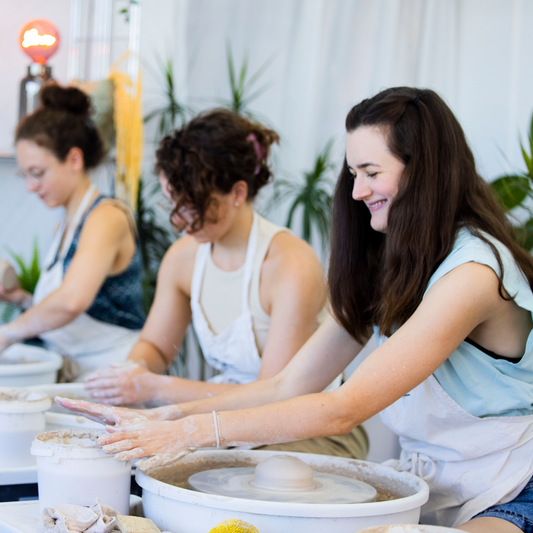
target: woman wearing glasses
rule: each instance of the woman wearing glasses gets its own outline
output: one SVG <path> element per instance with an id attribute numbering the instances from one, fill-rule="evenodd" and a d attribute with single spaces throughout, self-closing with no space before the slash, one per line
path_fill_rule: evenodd
<path id="1" fill-rule="evenodd" d="M 76 360 L 76 380 L 83 380 L 87 373 L 113 362 L 125 360 L 136 341 L 145 319 L 141 304 L 141 261 L 136 239 L 135 223 L 125 205 L 101 195 L 92 184 L 88 172 L 98 166 L 104 155 L 102 141 L 90 117 L 90 98 L 77 89 L 50 86 L 43 89 L 41 95 L 42 107 L 18 124 L 15 141 L 17 160 L 29 192 L 36 193 L 48 208 L 64 207 L 65 215 L 56 233 L 50 250 L 43 264 L 40 278 L 33 297 L 18 287 L 9 292 L 1 288 L 0 298 L 22 307 L 26 311 L 13 322 L 0 327 L 0 350 L 24 339 L 39 336 L 53 349 Z"/>
<path id="2" fill-rule="evenodd" d="M 169 249 L 160 268 L 154 303 L 140 337 L 129 358 L 138 368 L 124 369 L 116 368 L 102 369 L 89 376 L 86 385 L 93 396 L 109 404 L 127 404 L 154 401 L 170 404 L 203 399 L 221 394 L 250 382 L 272 378 L 279 373 L 316 330 L 318 316 L 326 301 L 326 286 L 323 270 L 311 247 L 288 231 L 269 222 L 254 211 L 252 201 L 272 176 L 267 160 L 271 145 L 279 139 L 275 132 L 227 110 L 215 110 L 196 117 L 184 128 L 165 137 L 159 146 L 156 165 L 163 191 L 172 206 L 171 221 L 178 229 L 187 233 Z M 160 375 L 174 359 L 191 319 L 206 361 L 221 372 L 207 383 Z M 276 449 L 312 452 L 363 458 L 369 445 L 364 430 L 357 427 L 354 432 L 342 437 L 310 439 L 305 442 L 282 444 Z M 330 385 L 331 389 L 340 386 L 340 377 Z"/>

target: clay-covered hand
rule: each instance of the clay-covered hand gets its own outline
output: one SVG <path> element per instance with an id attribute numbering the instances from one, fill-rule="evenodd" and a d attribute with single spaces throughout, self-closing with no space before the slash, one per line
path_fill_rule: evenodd
<path id="1" fill-rule="evenodd" d="M 150 379 L 157 376 L 140 365 L 132 362 L 127 361 L 123 363 L 115 363 L 111 367 L 100 369 L 88 375 L 85 381 L 85 389 L 88 390 L 91 397 L 96 398 L 104 404 L 113 405 L 118 405 L 139 404 L 152 400 L 154 395 L 154 387 L 150 386 Z"/>
<path id="2" fill-rule="evenodd" d="M 106 425 L 115 426 L 132 424 L 153 419 L 158 419 L 157 409 L 149 410 L 143 410 L 123 408 L 112 407 L 81 400 L 74 400 L 57 396 L 55 398 L 56 403 L 65 408 L 92 420 Z"/>
<path id="3" fill-rule="evenodd" d="M 102 446 L 104 451 L 109 454 L 115 454 L 115 459 L 122 461 L 128 461 L 156 455 L 166 457 L 181 455 L 185 449 L 196 448 L 197 444 L 193 442 L 192 435 L 197 432 L 193 416 L 181 420 L 167 421 L 146 421 L 135 424 L 117 427 L 106 427 L 110 434 L 101 436 L 99 442 Z"/>

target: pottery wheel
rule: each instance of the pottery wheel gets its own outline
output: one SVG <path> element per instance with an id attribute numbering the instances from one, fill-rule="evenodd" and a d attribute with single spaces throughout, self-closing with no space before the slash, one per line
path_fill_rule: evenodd
<path id="1" fill-rule="evenodd" d="M 316 504 L 350 504 L 376 501 L 376 490 L 366 483 L 350 478 L 338 475 L 315 472 L 305 463 L 294 457 L 282 455 L 272 457 L 261 463 L 255 468 L 228 468 L 208 470 L 194 474 L 189 479 L 190 488 L 201 492 L 236 498 L 277 502 Z"/>

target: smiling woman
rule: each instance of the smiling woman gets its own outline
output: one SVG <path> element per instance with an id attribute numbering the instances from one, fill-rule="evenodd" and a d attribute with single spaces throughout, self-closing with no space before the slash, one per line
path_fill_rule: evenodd
<path id="1" fill-rule="evenodd" d="M 145 411 L 141 423 L 137 412 L 92 404 L 58 399 L 62 405 L 113 424 L 99 442 L 122 459 L 178 452 L 188 447 L 258 445 L 345 434 L 381 410 L 384 422 L 401 437 L 402 452 L 397 468 L 424 477 L 430 486 L 430 499 L 422 510 L 421 522 L 454 527 L 473 533 L 530 533 L 533 520 L 533 337 L 533 260 L 515 241 L 512 228 L 483 179 L 477 174 L 474 159 L 461 128 L 451 111 L 434 91 L 403 87 L 388 89 L 355 106 L 347 116 L 346 159 L 335 190 L 329 280 L 332 314 L 279 374 L 206 399 Z M 373 332 L 378 336 L 378 347 L 356 370 L 345 384 L 330 392 L 319 392 L 356 357 Z"/>
<path id="2" fill-rule="evenodd" d="M 65 216 L 57 232 L 41 273 L 33 298 L 18 287 L 10 291 L 0 286 L 0 299 L 22 306 L 27 311 L 12 323 L 0 327 L 0 351 L 13 343 L 29 337 L 40 336 L 56 351 L 76 359 L 78 379 L 82 379 L 85 373 L 115 361 L 123 361 L 137 339 L 145 318 L 141 307 L 140 256 L 137 245 L 135 224 L 125 205 L 102 196 L 91 183 L 88 172 L 99 164 L 104 155 L 102 142 L 90 115 L 90 99 L 78 89 L 47 86 L 41 92 L 42 107 L 19 123 L 15 139 L 17 160 L 29 192 L 36 193 L 48 208 L 63 207 Z"/>

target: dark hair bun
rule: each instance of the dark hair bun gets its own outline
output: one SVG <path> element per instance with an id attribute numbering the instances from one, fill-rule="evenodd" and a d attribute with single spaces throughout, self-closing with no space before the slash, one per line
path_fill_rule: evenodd
<path id="1" fill-rule="evenodd" d="M 57 85 L 44 86 L 40 93 L 41 102 L 44 108 L 65 111 L 82 116 L 88 116 L 91 112 L 91 101 L 89 96 L 78 89 L 73 87 L 64 88 Z"/>

